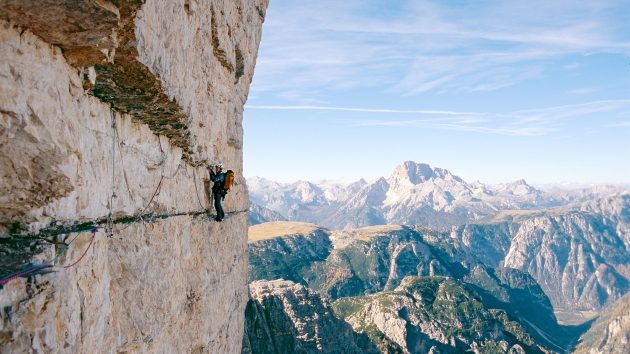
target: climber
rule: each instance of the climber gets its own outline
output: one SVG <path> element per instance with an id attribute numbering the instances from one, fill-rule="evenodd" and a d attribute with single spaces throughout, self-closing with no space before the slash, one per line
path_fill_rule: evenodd
<path id="1" fill-rule="evenodd" d="M 217 162 L 214 167 L 216 168 L 214 172 L 211 165 L 207 166 L 210 174 L 210 180 L 214 183 L 212 187 L 212 192 L 214 200 L 214 204 L 217 215 L 216 214 L 215 220 L 219 222 L 223 220 L 224 216 L 224 212 L 222 207 L 221 202 L 225 198 L 226 192 L 224 188 L 225 182 L 225 173 L 222 172 L 223 165 L 219 162 Z"/>

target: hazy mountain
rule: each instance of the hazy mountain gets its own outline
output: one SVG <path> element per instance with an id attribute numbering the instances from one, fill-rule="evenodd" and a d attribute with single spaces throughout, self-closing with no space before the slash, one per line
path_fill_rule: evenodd
<path id="1" fill-rule="evenodd" d="M 250 203 L 249 214 L 249 225 L 254 225 L 272 221 L 281 221 L 286 220 L 286 217 L 278 213 L 254 203 Z"/>
<path id="2" fill-rule="evenodd" d="M 484 224 L 469 224 L 452 229 L 448 237 L 439 237 L 428 240 L 438 247 L 451 250 L 452 257 L 466 265 L 479 263 L 492 267 L 503 266 L 518 269 L 531 274 L 550 298 L 557 312 L 596 311 L 610 301 L 614 301 L 629 290 L 630 266 L 630 194 L 623 194 L 583 203 L 541 211 L 500 213 L 491 219 L 486 219 Z"/>

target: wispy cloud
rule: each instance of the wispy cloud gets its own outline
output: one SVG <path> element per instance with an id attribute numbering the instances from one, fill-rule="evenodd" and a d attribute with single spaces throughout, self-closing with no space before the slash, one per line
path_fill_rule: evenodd
<path id="1" fill-rule="evenodd" d="M 475 112 L 432 110 L 407 110 L 379 108 L 342 107 L 305 105 L 297 106 L 270 106 L 248 105 L 244 108 L 249 110 L 326 111 L 368 113 L 386 116 L 383 118 L 354 120 L 352 125 L 359 127 L 379 126 L 388 127 L 428 127 L 438 129 L 463 131 L 477 133 L 516 136 L 541 136 L 565 129 L 569 126 L 575 125 L 578 120 L 599 120 L 605 114 L 609 127 L 629 126 L 626 116 L 630 115 L 630 100 L 604 100 L 571 105 L 564 105 L 506 112 Z M 393 119 L 397 115 L 417 115 L 419 118 L 401 119 Z"/>
<path id="2" fill-rule="evenodd" d="M 381 2 L 349 0 L 342 3 L 330 0 L 314 2 L 295 2 L 279 0 L 271 3 L 264 29 L 262 45 L 252 90 L 282 94 L 300 89 L 306 97 L 316 96 L 322 91 L 370 88 L 410 95 L 415 95 L 430 91 L 493 91 L 544 75 L 550 59 L 587 53 L 628 53 L 630 42 L 613 29 L 620 21 L 615 21 L 610 14 L 620 1 L 575 2 L 566 0 L 525 2 L 484 5 L 460 4 L 456 6 L 434 1 L 401 2 L 385 12 Z M 578 63 L 566 69 L 576 69 Z"/>
<path id="3" fill-rule="evenodd" d="M 569 91 L 569 94 L 576 95 L 582 95 L 592 93 L 596 91 L 596 89 L 594 88 L 577 88 L 579 89 L 574 89 Z"/>
<path id="4" fill-rule="evenodd" d="M 411 110 L 389 109 L 378 109 L 368 108 L 346 107 L 322 106 L 309 106 L 305 105 L 299 106 L 280 106 L 250 105 L 246 105 L 245 109 L 281 110 L 312 110 L 335 111 L 357 112 L 372 113 L 385 113 L 408 114 L 437 115 L 454 115 L 458 116 L 463 115 L 483 115 L 483 113 L 469 112 L 446 111 L 440 110 Z"/>
<path id="5" fill-rule="evenodd" d="M 623 121 L 608 125 L 608 127 L 630 127 L 630 120 L 625 120 L 627 121 Z"/>

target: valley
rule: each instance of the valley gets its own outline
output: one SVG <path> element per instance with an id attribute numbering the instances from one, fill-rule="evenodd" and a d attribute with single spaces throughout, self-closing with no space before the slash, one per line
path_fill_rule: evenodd
<path id="1" fill-rule="evenodd" d="M 378 180 L 372 184 L 362 181 L 342 187 L 320 186 L 307 182 L 285 185 L 255 179 L 250 188 L 252 205 L 291 221 L 275 221 L 249 226 L 249 283 L 284 281 L 321 296 L 308 310 L 287 315 L 290 322 L 299 327 L 317 318 L 318 306 L 332 306 L 335 318 L 350 324 L 354 333 L 348 338 L 366 335 L 377 351 L 390 353 L 446 353 L 472 350 L 487 353 L 572 352 L 600 313 L 622 300 L 630 285 L 630 193 L 616 187 L 558 195 L 539 191 L 522 181 L 497 187 L 467 183 L 443 169 L 432 169 L 426 165 L 408 162 L 398 167 L 389 179 Z M 262 307 L 265 301 L 251 299 Z M 325 330 L 320 322 L 319 334 Z M 263 193 L 262 182 L 269 193 Z"/>

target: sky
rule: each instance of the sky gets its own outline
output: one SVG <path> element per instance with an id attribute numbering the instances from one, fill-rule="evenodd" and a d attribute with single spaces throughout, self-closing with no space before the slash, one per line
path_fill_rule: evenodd
<path id="1" fill-rule="evenodd" d="M 259 176 L 282 182 L 329 179 L 350 181 L 388 176 L 402 161 L 411 160 L 447 169 L 466 180 L 499 183 L 523 178 L 530 183 L 630 183 L 630 2 L 626 0 L 577 1 L 573 0 L 481 1 L 387 1 L 383 0 L 309 1 L 271 0 L 267 11 L 255 72 L 244 114 L 244 176 Z"/>

